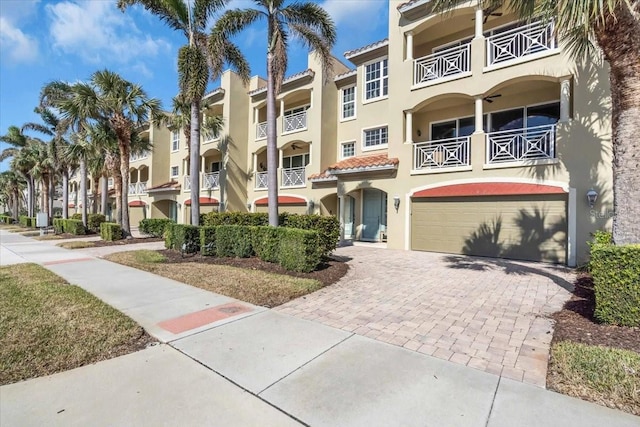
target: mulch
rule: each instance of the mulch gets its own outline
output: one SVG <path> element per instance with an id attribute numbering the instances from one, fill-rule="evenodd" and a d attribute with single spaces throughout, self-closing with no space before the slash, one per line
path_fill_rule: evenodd
<path id="1" fill-rule="evenodd" d="M 93 241 L 95 247 L 114 246 L 134 244 L 143 243 L 160 242 L 165 240 L 162 238 L 146 237 L 144 238 L 132 238 L 113 241 L 109 241 L 101 240 Z"/>
<path id="2" fill-rule="evenodd" d="M 553 340 L 554 343 L 566 340 L 591 345 L 597 345 L 630 350 L 640 353 L 640 327 L 627 327 L 604 324 L 599 323 L 594 316 L 595 304 L 595 298 L 593 280 L 588 274 L 582 274 L 578 276 L 572 298 L 566 302 L 562 310 L 552 316 L 556 322 Z"/>
<path id="3" fill-rule="evenodd" d="M 230 266 L 253 270 L 259 270 L 271 273 L 291 276 L 294 277 L 312 279 L 319 281 L 324 286 L 330 285 L 339 281 L 347 272 L 349 267 L 343 259 L 331 258 L 320 265 L 317 270 L 310 273 L 304 273 L 288 271 L 278 264 L 263 261 L 256 257 L 246 258 L 221 258 L 210 256 L 203 256 L 199 254 L 187 255 L 181 255 L 180 252 L 171 250 L 163 250 L 157 251 L 166 258 L 168 263 L 187 263 L 192 262 Z"/>

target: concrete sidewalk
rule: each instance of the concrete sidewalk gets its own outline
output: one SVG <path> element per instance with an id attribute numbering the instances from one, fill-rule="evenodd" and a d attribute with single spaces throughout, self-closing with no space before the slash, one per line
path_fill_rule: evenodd
<path id="1" fill-rule="evenodd" d="M 401 348 L 310 321 L 299 319 L 106 261 L 0 231 L 3 248 L 22 260 L 42 264 L 72 283 L 77 284 L 128 315 L 161 341 L 167 344 L 71 371 L 0 388 L 0 426 L 44 424 L 75 425 L 261 425 L 366 426 L 581 426 L 639 426 L 640 418 Z"/>

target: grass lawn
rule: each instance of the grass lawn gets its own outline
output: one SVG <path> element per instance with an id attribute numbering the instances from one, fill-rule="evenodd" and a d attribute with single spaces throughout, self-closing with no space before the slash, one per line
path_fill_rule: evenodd
<path id="1" fill-rule="evenodd" d="M 56 245 L 57 246 L 68 249 L 80 249 L 85 248 L 94 247 L 97 245 L 92 241 L 72 241 L 68 242 L 63 242 Z"/>
<path id="2" fill-rule="evenodd" d="M 57 275 L 35 264 L 20 264 L 0 268 L 0 385 L 63 371 L 111 358 L 144 348 L 152 339 L 132 320 L 77 286 L 70 285 Z"/>
<path id="3" fill-rule="evenodd" d="M 62 236 L 54 234 L 51 231 L 50 233 L 40 236 L 35 237 L 35 240 L 39 240 L 43 241 L 50 240 L 59 240 L 63 238 Z"/>
<path id="4" fill-rule="evenodd" d="M 222 265 L 207 264 L 194 262 L 182 263 L 167 263 L 164 256 L 155 251 L 145 250 L 116 253 L 106 256 L 105 259 L 136 268 L 207 290 L 257 305 L 268 307 L 274 307 L 322 288 L 322 284 L 316 280 L 295 277 Z"/>
<path id="5" fill-rule="evenodd" d="M 640 415 L 640 354 L 633 351 L 563 341 L 553 345 L 551 349 L 548 383 L 549 388 L 558 392 L 638 415 Z"/>

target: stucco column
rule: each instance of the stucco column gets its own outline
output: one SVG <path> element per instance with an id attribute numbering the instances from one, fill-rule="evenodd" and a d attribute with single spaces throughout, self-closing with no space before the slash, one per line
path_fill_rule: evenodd
<path id="1" fill-rule="evenodd" d="M 312 88 L 310 91 L 310 107 L 309 107 L 310 109 L 313 108 L 314 94 L 314 92 Z"/>
<path id="2" fill-rule="evenodd" d="M 405 144 L 409 144 L 413 142 L 412 139 L 412 135 L 413 135 L 412 131 L 413 127 L 412 112 L 411 110 L 407 110 L 406 112 L 405 110 L 405 119 L 406 117 L 405 126 Z"/>
<path id="3" fill-rule="evenodd" d="M 339 211 L 340 233 L 340 242 L 343 242 L 345 239 L 345 224 L 344 211 L 345 213 L 344 206 L 344 196 L 339 196 Z"/>
<path id="4" fill-rule="evenodd" d="M 482 7 L 478 6 L 475 11 L 475 38 L 479 38 L 483 37 L 483 27 L 484 13 Z"/>
<path id="5" fill-rule="evenodd" d="M 283 150 L 281 149 L 278 150 L 279 156 L 279 160 L 277 172 L 277 179 L 280 183 L 282 186 L 280 170 L 281 171 L 283 167 Z"/>
<path id="6" fill-rule="evenodd" d="M 483 127 L 483 96 L 475 96 L 475 129 L 474 133 L 478 134 L 484 132 Z"/>
<path id="7" fill-rule="evenodd" d="M 414 32 L 410 31 L 406 33 L 406 61 L 412 61 L 413 59 L 413 33 Z"/>
<path id="8" fill-rule="evenodd" d="M 253 156 L 253 171 L 254 173 L 257 172 L 258 161 L 257 158 L 257 153 L 254 152 L 252 156 Z"/>
<path id="9" fill-rule="evenodd" d="M 569 77 L 561 78 L 560 85 L 560 122 L 568 122 L 570 119 L 571 92 L 571 82 Z"/>
<path id="10" fill-rule="evenodd" d="M 253 111 L 253 123 L 256 124 L 258 123 L 259 117 L 259 112 L 258 108 L 254 108 Z"/>

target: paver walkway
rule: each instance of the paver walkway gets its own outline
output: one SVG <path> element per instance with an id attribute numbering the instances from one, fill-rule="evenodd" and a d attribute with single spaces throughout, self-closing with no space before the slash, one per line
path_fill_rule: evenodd
<path id="1" fill-rule="evenodd" d="M 337 249 L 336 255 L 349 258 L 350 272 L 339 283 L 278 307 L 278 311 L 298 317 L 319 322 L 364 336 L 519 381 L 545 387 L 550 340 L 552 336 L 553 322 L 547 316 L 560 309 L 570 295 L 574 276 L 570 269 L 551 265 L 472 257 L 462 257 L 422 252 L 411 252 L 353 246 Z"/>

